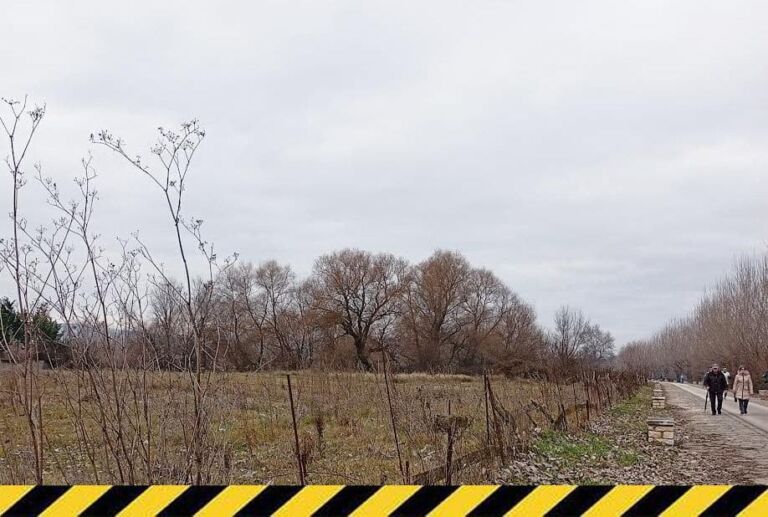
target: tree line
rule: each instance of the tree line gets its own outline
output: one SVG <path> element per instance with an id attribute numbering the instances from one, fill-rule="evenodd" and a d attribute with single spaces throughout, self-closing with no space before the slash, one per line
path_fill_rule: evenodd
<path id="1" fill-rule="evenodd" d="M 299 278 L 290 266 L 270 260 L 258 265 L 240 261 L 231 264 L 208 281 L 192 281 L 192 314 L 202 337 L 201 360 L 203 369 L 259 370 L 313 368 L 379 370 L 385 360 L 397 371 L 529 374 L 557 368 L 606 368 L 613 359 L 614 341 L 610 333 L 591 323 L 579 310 L 563 307 L 557 313 L 551 331 L 538 324 L 534 310 L 488 269 L 473 267 L 460 252 L 440 250 L 415 265 L 391 254 L 345 249 L 318 257 L 308 278 Z M 183 371 L 195 366 L 193 331 L 181 295 L 181 282 L 151 275 L 140 299 L 133 297 L 142 286 L 131 284 L 132 278 L 119 275 L 108 281 L 110 286 L 102 295 L 108 302 L 108 326 L 101 325 L 96 302 L 60 307 L 44 304 L 35 310 L 33 329 L 45 346 L 39 358 L 57 366 L 98 366 L 116 362 L 138 368 L 150 357 L 157 368 Z M 18 355 L 22 347 L 22 317 L 7 298 L 1 303 L 5 350 Z M 49 312 L 67 317 L 65 324 L 58 324 Z"/>
<path id="2" fill-rule="evenodd" d="M 730 272 L 702 297 L 691 313 L 686 317 L 673 320 L 648 339 L 627 344 L 618 355 L 618 361 L 623 367 L 644 372 L 648 375 L 673 379 L 683 374 L 690 380 L 699 381 L 714 362 L 735 371 L 739 364 L 758 374 L 768 371 L 768 254 L 763 253 L 757 256 L 745 257 L 737 260 Z"/>

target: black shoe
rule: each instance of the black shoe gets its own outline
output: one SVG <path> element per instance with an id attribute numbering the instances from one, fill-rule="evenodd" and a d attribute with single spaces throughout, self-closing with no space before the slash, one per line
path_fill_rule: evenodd
<path id="1" fill-rule="evenodd" d="M 721 411 L 718 411 L 717 414 L 720 415 L 722 414 Z"/>
<path id="2" fill-rule="evenodd" d="M 713 417 L 715 415 L 717 414 L 714 412 L 712 412 Z"/>

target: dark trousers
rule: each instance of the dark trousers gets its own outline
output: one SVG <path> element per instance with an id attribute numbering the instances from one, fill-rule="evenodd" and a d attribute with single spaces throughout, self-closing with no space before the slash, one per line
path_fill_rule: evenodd
<path id="1" fill-rule="evenodd" d="M 721 411 L 723 399 L 723 392 L 717 392 L 709 391 L 709 396 L 711 407 L 712 414 L 720 413 Z M 717 405 L 716 407 L 715 399 L 717 399 Z"/>
<path id="2" fill-rule="evenodd" d="M 749 401 L 749 399 L 738 399 L 741 414 L 746 414 L 747 412 L 747 408 Z"/>

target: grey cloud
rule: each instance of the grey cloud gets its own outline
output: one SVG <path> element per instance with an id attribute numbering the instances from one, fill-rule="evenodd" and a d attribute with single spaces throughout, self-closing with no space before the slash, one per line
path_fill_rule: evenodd
<path id="1" fill-rule="evenodd" d="M 33 154 L 61 183 L 78 173 L 78 159 L 89 151 L 88 133 L 105 127 L 124 136 L 132 150 L 146 154 L 156 128 L 198 116 L 208 131 L 190 184 L 188 213 L 206 219 L 205 230 L 223 253 L 237 251 L 254 262 L 274 257 L 306 273 L 317 255 L 346 245 L 394 252 L 417 262 L 438 247 L 461 250 L 474 262 L 495 270 L 537 308 L 544 323 L 560 303 L 579 305 L 624 342 L 650 333 L 671 316 L 685 314 L 700 293 L 726 271 L 736 255 L 764 249 L 766 235 L 768 104 L 768 5 L 758 0 L 732 4 L 692 1 L 674 2 L 351 2 L 132 2 L 119 7 L 103 2 L 6 2 L 0 26 L 0 48 L 5 49 L 0 94 L 46 101 L 50 110 Z M 161 201 L 145 182 L 101 149 L 93 149 L 101 196 L 99 230 L 106 238 L 138 229 L 169 263 L 173 260 Z M 45 218 L 40 198 L 31 189 L 28 198 L 34 218 Z M 8 199 L 8 184 L 1 184 L 0 199 Z"/>

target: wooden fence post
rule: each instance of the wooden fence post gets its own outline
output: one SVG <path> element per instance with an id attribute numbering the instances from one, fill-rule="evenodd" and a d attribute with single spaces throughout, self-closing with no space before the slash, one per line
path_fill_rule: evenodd
<path id="1" fill-rule="evenodd" d="M 297 462 L 300 485 L 305 485 L 306 483 L 304 467 L 301 457 L 300 446 L 298 434 L 296 416 L 293 396 L 292 389 L 291 378 L 290 374 L 286 374 L 287 379 L 290 404 L 294 436 L 295 453 Z"/>

